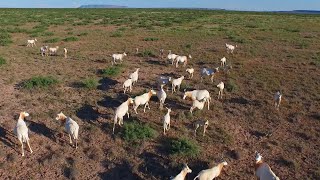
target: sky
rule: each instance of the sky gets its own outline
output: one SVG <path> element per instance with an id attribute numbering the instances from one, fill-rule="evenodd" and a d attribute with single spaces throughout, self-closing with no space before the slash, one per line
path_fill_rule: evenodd
<path id="1" fill-rule="evenodd" d="M 271 11 L 294 10 L 320 10 L 320 0 L 156 0 L 158 1 L 152 0 L 0 0 L 0 7 L 19 8 L 76 8 L 82 5 L 94 4 L 115 5 L 127 6 L 133 8 L 163 8 L 168 7 L 191 8 L 218 8 L 232 10 L 238 10 L 261 11 Z"/>

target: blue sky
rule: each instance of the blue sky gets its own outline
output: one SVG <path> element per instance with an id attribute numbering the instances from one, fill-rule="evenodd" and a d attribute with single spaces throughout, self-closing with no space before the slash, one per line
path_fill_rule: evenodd
<path id="1" fill-rule="evenodd" d="M 95 4 L 122 5 L 132 7 L 137 7 L 141 8 L 150 7 L 154 8 L 161 7 L 181 7 L 204 8 L 220 8 L 234 10 L 254 10 L 258 11 L 265 10 L 295 10 L 299 9 L 308 10 L 320 10 L 320 0 L 156 0 L 158 1 L 150 0 L 0 0 L 0 7 L 32 8 L 73 8 L 81 6 L 80 5 Z"/>

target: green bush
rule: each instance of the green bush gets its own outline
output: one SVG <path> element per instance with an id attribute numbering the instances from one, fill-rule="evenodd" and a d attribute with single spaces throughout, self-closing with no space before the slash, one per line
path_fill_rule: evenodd
<path id="1" fill-rule="evenodd" d="M 11 42 L 12 44 L 11 36 L 8 32 L 4 30 L 0 30 L 0 46 L 6 46 L 10 44 Z"/>
<path id="2" fill-rule="evenodd" d="M 138 54 L 140 55 L 138 56 L 143 57 L 156 57 L 156 56 L 153 52 L 153 51 L 147 49 L 142 52 Z"/>
<path id="3" fill-rule="evenodd" d="M 80 38 L 76 37 L 70 36 L 72 37 L 68 37 L 64 39 L 62 40 L 66 42 L 78 41 L 79 39 Z"/>
<path id="4" fill-rule="evenodd" d="M 102 70 L 102 75 L 106 77 L 114 76 L 118 75 L 121 71 L 121 67 L 119 66 L 112 66 L 110 67 L 109 67 L 105 69 Z"/>
<path id="5" fill-rule="evenodd" d="M 142 140 L 149 139 L 153 138 L 157 136 L 157 132 L 153 129 L 147 125 L 145 124 L 138 123 L 137 121 L 132 121 L 134 122 L 129 122 L 124 125 L 124 129 L 122 135 L 123 139 L 128 142 L 138 142 Z"/>
<path id="6" fill-rule="evenodd" d="M 5 63 L 6 65 L 6 60 L 2 57 L 0 57 L 0 66 L 4 65 Z"/>
<path id="7" fill-rule="evenodd" d="M 99 84 L 97 80 L 92 78 L 89 78 L 82 81 L 82 83 L 84 88 L 91 89 L 95 89 L 98 85 Z"/>
<path id="8" fill-rule="evenodd" d="M 27 89 L 42 88 L 47 88 L 54 85 L 58 83 L 58 80 L 56 78 L 49 76 L 35 76 L 37 77 L 32 77 L 32 78 L 28 80 L 23 83 L 23 88 Z"/>
<path id="9" fill-rule="evenodd" d="M 43 42 L 45 43 L 56 43 L 60 41 L 60 39 L 58 38 L 51 38 L 53 39 L 48 39 Z"/>
<path id="10" fill-rule="evenodd" d="M 233 137 L 220 127 L 216 127 L 213 134 L 212 135 L 213 138 L 216 143 L 231 144 L 233 143 Z"/>
<path id="11" fill-rule="evenodd" d="M 79 36 L 87 36 L 88 34 L 88 32 L 83 32 L 79 34 L 77 35 Z"/>
<path id="12" fill-rule="evenodd" d="M 143 41 L 158 41 L 160 39 L 158 38 L 151 37 L 147 37 L 143 39 L 145 40 Z"/>
<path id="13" fill-rule="evenodd" d="M 192 46 L 191 44 L 187 44 L 185 47 L 190 49 Z"/>
<path id="14" fill-rule="evenodd" d="M 238 89 L 237 85 L 233 80 L 229 80 L 226 85 L 226 90 L 229 92 L 233 92 L 237 90 Z"/>
<path id="15" fill-rule="evenodd" d="M 200 151 L 198 146 L 192 141 L 184 138 L 180 139 L 175 139 L 171 140 L 170 144 L 169 145 L 170 154 L 177 155 L 187 156 L 194 157 L 199 154 Z"/>

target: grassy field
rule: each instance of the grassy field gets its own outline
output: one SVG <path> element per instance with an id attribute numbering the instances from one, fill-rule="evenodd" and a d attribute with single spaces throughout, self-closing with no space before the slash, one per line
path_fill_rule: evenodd
<path id="1" fill-rule="evenodd" d="M 155 9 L 0 9 L 0 140 L 0 179 L 166 179 L 179 173 L 185 161 L 193 171 L 186 179 L 193 179 L 199 171 L 214 166 L 223 156 L 229 163 L 219 179 L 254 179 L 254 152 L 258 150 L 280 179 L 320 179 L 320 69 L 320 15 L 302 15 L 195 10 Z M 187 73 L 181 66 L 177 69 L 166 60 L 158 57 L 161 48 L 183 55 L 191 54 L 193 58 L 189 62 L 188 67 L 194 67 L 196 71 L 193 79 L 185 79 L 180 92 L 173 94 L 169 90 L 166 105 L 172 108 L 171 128 L 166 136 L 162 135 L 162 118 L 166 112 L 158 109 L 159 103 L 156 97 L 152 98 L 150 103 L 151 109 L 143 113 L 141 106 L 137 115 L 130 109 L 130 118 L 124 120 L 124 127 L 117 126 L 115 135 L 112 135 L 114 109 L 127 99 L 128 95 L 123 94 L 122 84 L 135 69 L 140 68 L 139 80 L 129 95 L 133 97 L 156 87 L 155 81 L 159 75 L 169 75 L 176 78 Z M 21 158 L 19 142 L 13 132 L 19 111 L 26 111 L 30 113 L 28 120 L 30 140 L 34 153 L 26 152 L 26 157 Z M 182 100 L 183 89 L 206 89 L 210 91 L 213 102 L 210 110 L 196 111 L 192 116 L 189 112 L 192 101 Z M 79 149 L 76 150 L 68 144 L 68 137 L 64 132 L 64 127 L 54 119 L 61 110 L 80 124 Z M 214 84 L 206 80 L 201 84 L 199 70 L 203 67 L 213 68 L 220 66 L 220 59 L 225 56 L 233 68 L 229 74 L 221 72 L 214 78 Z M 199 119 L 208 119 L 210 123 L 206 136 L 202 137 L 200 130 L 195 138 L 192 123 Z M 59 46 L 58 56 L 41 57 L 39 50 L 41 45 Z M 111 66 L 111 53 L 128 53 L 121 65 Z M 273 106 L 273 95 L 278 89 L 283 93 L 283 101 L 278 112 Z M 221 81 L 225 82 L 227 88 L 225 100 L 217 101 L 218 91 L 216 85 Z M 233 55 L 226 53 L 225 42 L 238 45 Z M 26 47 L 27 39 L 37 38 L 37 47 Z M 67 60 L 63 55 L 63 47 L 67 47 L 69 51 Z"/>

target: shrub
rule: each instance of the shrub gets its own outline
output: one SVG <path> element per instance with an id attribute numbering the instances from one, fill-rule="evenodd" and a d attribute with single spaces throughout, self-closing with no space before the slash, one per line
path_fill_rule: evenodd
<path id="1" fill-rule="evenodd" d="M 5 63 L 6 65 L 6 60 L 2 57 L 0 57 L 0 66 L 4 65 Z"/>
<path id="2" fill-rule="evenodd" d="M 171 140 L 170 144 L 169 145 L 170 154 L 177 155 L 187 156 L 194 157 L 199 154 L 200 151 L 198 146 L 192 141 L 184 138 L 180 139 L 175 139 Z"/>
<path id="3" fill-rule="evenodd" d="M 153 52 L 153 51 L 147 49 L 142 52 L 138 54 L 140 55 L 138 56 L 143 57 L 156 57 L 156 56 Z"/>
<path id="4" fill-rule="evenodd" d="M 158 41 L 160 39 L 158 38 L 151 37 L 147 37 L 143 39 L 145 40 L 143 41 Z"/>
<path id="5" fill-rule="evenodd" d="M 96 79 L 90 78 L 88 78 L 82 81 L 82 83 L 84 88 L 91 89 L 95 89 L 98 85 L 98 81 Z"/>
<path id="6" fill-rule="evenodd" d="M 6 46 L 10 44 L 11 42 L 12 44 L 11 35 L 9 33 L 4 30 L 0 30 L 0 46 Z"/>
<path id="7" fill-rule="evenodd" d="M 78 36 L 87 36 L 89 34 L 87 32 L 83 32 L 83 33 L 78 34 Z"/>
<path id="8" fill-rule="evenodd" d="M 226 131 L 225 132 L 222 128 L 218 127 L 216 128 L 215 129 L 215 130 L 212 136 L 213 136 L 215 142 L 220 143 L 229 144 L 233 143 L 233 139 L 231 135 L 229 135 Z"/>
<path id="9" fill-rule="evenodd" d="M 49 76 L 48 77 L 44 76 L 35 76 L 37 77 L 32 77 L 32 78 L 28 80 L 23 83 L 23 88 L 27 89 L 42 88 L 47 88 L 51 86 L 53 86 L 53 85 L 58 83 L 58 80 L 53 77 Z"/>
<path id="10" fill-rule="evenodd" d="M 138 123 L 137 121 L 133 121 L 133 122 L 126 123 L 124 126 L 124 130 L 123 131 L 122 136 L 125 141 L 131 142 L 135 142 L 147 139 L 149 139 L 153 138 L 157 136 L 157 132 L 153 129 L 147 125 L 145 124 Z"/>
<path id="11" fill-rule="evenodd" d="M 64 39 L 62 40 L 66 42 L 78 41 L 79 39 L 79 38 L 71 36 L 72 37 L 68 37 Z"/>
<path id="12" fill-rule="evenodd" d="M 190 49 L 192 45 L 191 44 L 187 44 L 185 47 Z"/>
<path id="13" fill-rule="evenodd" d="M 226 85 L 226 90 L 229 92 L 233 92 L 237 90 L 238 88 L 236 84 L 233 80 L 229 80 Z"/>
<path id="14" fill-rule="evenodd" d="M 43 42 L 45 43 L 55 43 L 59 42 L 60 39 L 58 38 L 51 38 L 53 39 L 48 39 Z"/>
<path id="15" fill-rule="evenodd" d="M 103 76 L 107 77 L 114 76 L 118 75 L 121 71 L 121 70 L 120 66 L 112 66 L 107 68 L 102 70 L 102 72 Z"/>

